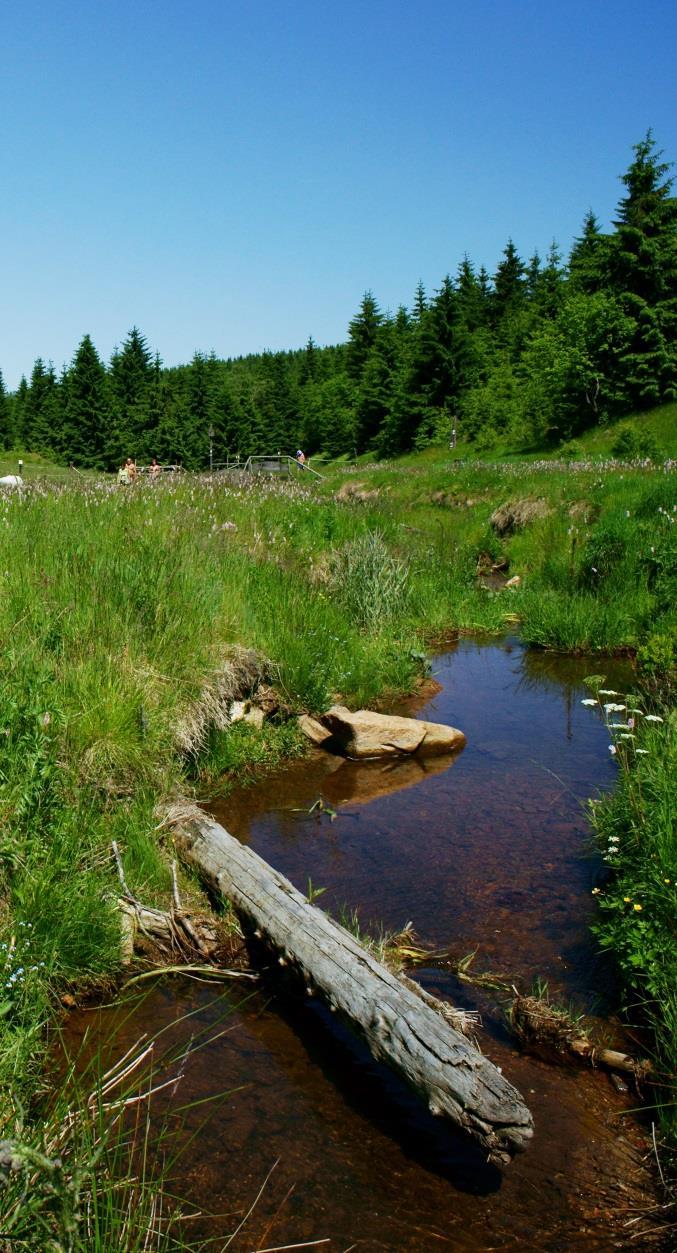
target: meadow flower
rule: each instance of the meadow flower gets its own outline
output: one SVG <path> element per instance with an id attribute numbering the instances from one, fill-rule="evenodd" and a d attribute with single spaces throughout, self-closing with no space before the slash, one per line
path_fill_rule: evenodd
<path id="1" fill-rule="evenodd" d="M 625 705 L 612 702 L 604 704 L 604 709 L 606 713 L 620 712 L 624 712 L 626 708 Z"/>
<path id="2" fill-rule="evenodd" d="M 649 750 L 644 749 L 640 748 L 636 748 L 636 751 L 635 749 L 636 754 L 645 755 L 649 755 Z"/>
<path id="3" fill-rule="evenodd" d="M 632 899 L 632 898 L 628 896 L 624 896 L 623 900 L 625 904 L 626 903 L 631 903 Z"/>
<path id="4" fill-rule="evenodd" d="M 664 721 L 662 717 L 654 714 L 649 714 L 645 716 L 645 720 L 648 722 L 658 723 L 662 723 Z"/>
<path id="5" fill-rule="evenodd" d="M 618 692 L 610 689 L 599 689 L 599 694 L 607 696 L 617 696 L 622 695 Z"/>
<path id="6" fill-rule="evenodd" d="M 634 911 L 638 912 L 642 912 L 643 907 L 640 903 L 635 903 L 633 907 Z"/>
<path id="7" fill-rule="evenodd" d="M 581 701 L 581 704 L 585 706 L 593 707 L 597 705 L 597 701 L 595 699 L 587 698 Z"/>
<path id="8" fill-rule="evenodd" d="M 591 894 L 596 895 L 597 895 L 601 893 L 601 889 L 599 887 L 595 887 L 594 889 L 593 887 Z"/>
<path id="9" fill-rule="evenodd" d="M 615 755 L 617 752 L 616 746 L 614 745 L 609 745 L 608 747 L 611 755 Z"/>

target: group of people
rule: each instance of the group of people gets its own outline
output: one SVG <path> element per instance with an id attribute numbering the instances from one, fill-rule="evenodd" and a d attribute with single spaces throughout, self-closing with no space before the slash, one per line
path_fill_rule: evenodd
<path id="1" fill-rule="evenodd" d="M 118 471 L 118 483 L 124 485 L 133 485 L 137 478 L 138 470 L 136 463 L 132 457 L 128 457 Z M 147 470 L 151 480 L 155 480 L 161 473 L 161 467 L 154 456 Z"/>

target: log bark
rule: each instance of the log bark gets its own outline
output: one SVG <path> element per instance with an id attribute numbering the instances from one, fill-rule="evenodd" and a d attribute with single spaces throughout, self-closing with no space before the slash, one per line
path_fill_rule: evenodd
<path id="1" fill-rule="evenodd" d="M 309 994 L 318 995 L 360 1032 L 375 1057 L 395 1069 L 423 1098 L 433 1114 L 446 1117 L 480 1143 L 495 1164 L 506 1165 L 513 1154 L 527 1147 L 533 1133 L 532 1117 L 522 1099 L 493 1063 L 428 1005 L 379 963 L 351 934 L 312 905 L 285 878 L 208 816 L 195 814 L 182 822 L 176 843 L 187 862 L 197 869 L 212 890 L 229 899 L 246 927 L 276 953 L 279 964 L 301 977 Z"/>

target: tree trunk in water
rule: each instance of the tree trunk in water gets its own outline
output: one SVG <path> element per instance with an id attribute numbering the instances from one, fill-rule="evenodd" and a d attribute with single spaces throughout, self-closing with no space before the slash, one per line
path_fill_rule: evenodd
<path id="1" fill-rule="evenodd" d="M 210 888 L 230 900 L 246 929 L 276 952 L 279 964 L 300 977 L 310 995 L 318 995 L 360 1032 L 375 1058 L 396 1070 L 425 1101 L 433 1114 L 447 1117 L 481 1144 L 494 1164 L 507 1164 L 514 1153 L 527 1147 L 533 1133 L 532 1117 L 518 1092 L 506 1080 L 495 1065 L 418 996 L 401 983 L 348 932 L 308 902 L 290 882 L 208 816 L 194 812 L 190 817 L 183 814 L 177 844 L 187 862 L 196 867 Z"/>

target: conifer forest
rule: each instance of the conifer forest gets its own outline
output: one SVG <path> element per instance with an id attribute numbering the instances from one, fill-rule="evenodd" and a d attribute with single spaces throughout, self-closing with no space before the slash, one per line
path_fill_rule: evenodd
<path id="1" fill-rule="evenodd" d="M 198 350 L 188 364 L 166 368 L 139 328 L 131 329 L 108 363 L 102 360 L 90 335 L 85 333 L 71 360 L 60 372 L 40 357 L 12 394 L 0 380 L 0 447 L 23 447 L 80 467 L 113 469 L 128 455 L 201 469 L 214 459 L 303 448 L 308 454 L 393 456 L 449 440 L 453 430 L 480 449 L 504 440 L 524 449 L 566 443 L 591 426 L 677 398 L 677 200 L 672 195 L 671 167 L 649 132 L 633 149 L 611 231 L 604 231 L 591 208 L 566 258 L 554 241 L 545 256 L 522 257 L 509 238 L 493 275 L 466 255 L 432 292 L 419 283 L 410 304 L 384 311 L 374 292 L 367 291 L 349 324 L 345 343 L 320 348 L 311 336 L 303 348 L 228 359 Z"/>

